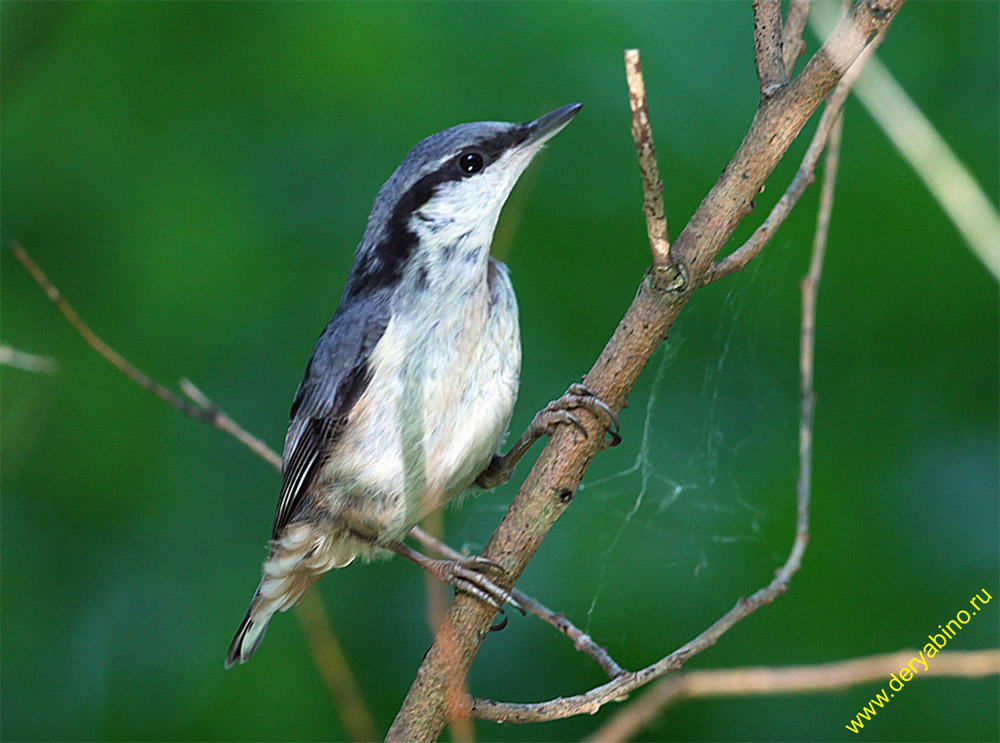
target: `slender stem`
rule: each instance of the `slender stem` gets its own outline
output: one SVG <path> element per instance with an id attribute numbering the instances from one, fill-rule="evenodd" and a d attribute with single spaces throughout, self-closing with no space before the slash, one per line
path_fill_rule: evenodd
<path id="1" fill-rule="evenodd" d="M 784 58 L 780 0 L 753 0 L 755 64 L 762 99 L 768 99 L 789 82 L 788 74 Z"/>
<path id="2" fill-rule="evenodd" d="M 332 624 L 321 600 L 316 592 L 305 592 L 295 611 L 300 627 L 308 642 L 314 662 L 331 697 L 336 700 L 341 722 L 352 741 L 372 741 L 378 739 L 370 711 L 361 697 L 354 677 L 340 644 L 330 630 Z"/>
<path id="3" fill-rule="evenodd" d="M 673 266 L 662 194 L 663 187 L 658 168 L 647 103 L 639 51 L 635 49 L 627 49 L 624 54 L 628 92 L 632 119 L 631 128 L 639 162 L 644 197 L 643 208 L 654 266 L 661 268 Z"/>

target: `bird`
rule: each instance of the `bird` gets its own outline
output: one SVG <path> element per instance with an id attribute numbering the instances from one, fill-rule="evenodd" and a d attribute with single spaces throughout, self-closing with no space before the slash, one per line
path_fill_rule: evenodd
<path id="1" fill-rule="evenodd" d="M 316 343 L 291 407 L 282 460 L 282 485 L 259 587 L 226 655 L 225 668 L 248 661 L 260 644 L 272 616 L 295 605 L 322 575 L 356 560 L 400 553 L 440 579 L 498 608 L 514 599 L 489 576 L 501 566 L 480 556 L 457 560 L 432 559 L 403 543 L 406 533 L 430 513 L 475 485 L 487 490 L 508 481 L 517 462 L 537 439 L 568 423 L 587 435 L 574 409 L 587 409 L 604 424 L 602 444 L 618 441 L 616 414 L 588 388 L 578 383 L 539 412 L 506 455 L 498 454 L 506 436 L 519 388 L 521 354 L 517 300 L 505 265 L 489 256 L 493 235 L 501 209 L 517 180 L 540 149 L 576 115 L 582 104 L 572 103 L 527 123 L 481 122 L 461 124 L 429 136 L 414 146 L 378 191 L 335 312 Z"/>

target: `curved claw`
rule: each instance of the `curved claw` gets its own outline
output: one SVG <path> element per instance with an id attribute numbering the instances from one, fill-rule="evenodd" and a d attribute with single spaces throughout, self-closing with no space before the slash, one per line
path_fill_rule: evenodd
<path id="1" fill-rule="evenodd" d="M 576 415 L 569 411 L 579 408 L 585 409 L 597 418 L 604 431 L 601 440 L 598 444 L 601 449 L 607 449 L 620 444 L 619 423 L 615 412 L 588 387 L 580 383 L 573 383 L 563 396 L 551 402 L 536 414 L 523 434 L 504 456 L 494 455 L 488 466 L 479 474 L 475 481 L 479 487 L 490 489 L 508 481 L 514 468 L 535 441 L 541 437 L 554 435 L 559 424 L 570 423 L 586 439 L 588 435 L 587 429 Z"/>
<path id="2" fill-rule="evenodd" d="M 568 389 L 567 396 L 578 398 L 579 407 L 584 407 L 596 414 L 600 411 L 608 420 L 611 428 L 616 432 L 620 429 L 617 417 L 613 410 L 592 390 L 582 383 L 572 383 Z"/>
<path id="3" fill-rule="evenodd" d="M 501 611 L 502 616 L 490 626 L 488 632 L 496 632 L 501 631 L 507 627 L 509 617 Z"/>
<path id="4" fill-rule="evenodd" d="M 600 449 L 604 450 L 618 446 L 622 442 L 622 438 L 616 431 L 608 430 L 607 435 L 611 438 L 602 440 Z"/>
<path id="5" fill-rule="evenodd" d="M 472 564 L 481 565 L 485 567 L 491 568 L 503 574 L 504 570 L 502 565 L 488 558 L 483 557 L 479 555 L 464 558 L 463 562 L 468 566 Z"/>
<path id="6" fill-rule="evenodd" d="M 505 571 L 502 565 L 490 559 L 478 555 L 466 558 L 451 560 L 430 558 L 400 542 L 392 542 L 385 545 L 389 549 L 419 565 L 443 582 L 472 595 L 502 613 L 504 604 L 508 603 L 523 613 L 524 609 L 508 590 L 498 585 L 482 571 L 493 570 L 503 574 Z"/>

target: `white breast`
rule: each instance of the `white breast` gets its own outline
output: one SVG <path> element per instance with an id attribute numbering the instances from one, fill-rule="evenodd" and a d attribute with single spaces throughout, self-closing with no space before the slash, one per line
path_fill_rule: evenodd
<path id="1" fill-rule="evenodd" d="M 476 268 L 470 254 L 465 274 L 452 270 L 444 274 L 427 265 L 415 265 L 404 280 L 416 282 L 419 269 L 423 267 L 422 289 L 400 294 L 408 298 L 408 305 L 393 309 L 393 315 L 369 362 L 374 376 L 357 405 L 342 441 L 326 469 L 327 481 L 349 485 L 355 498 L 378 494 L 382 505 L 395 504 L 380 514 L 388 531 L 402 534 L 426 515 L 470 486 L 490 461 L 505 437 L 517 394 L 521 357 L 515 296 L 504 266 L 493 261 Z M 451 263 L 465 259 L 460 250 L 451 254 Z M 474 270 L 482 279 L 471 282 Z"/>

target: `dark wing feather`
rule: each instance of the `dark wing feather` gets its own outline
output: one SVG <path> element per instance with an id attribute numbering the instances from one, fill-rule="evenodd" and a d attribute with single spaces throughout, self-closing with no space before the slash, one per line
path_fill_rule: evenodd
<path id="1" fill-rule="evenodd" d="M 369 295 L 352 302 L 343 303 L 326 328 L 317 343 L 292 406 L 290 423 L 286 437 L 282 470 L 283 482 L 272 531 L 272 538 L 277 539 L 284 528 L 304 505 L 311 484 L 343 429 L 351 410 L 366 389 L 372 375 L 368 360 L 373 349 L 385 331 L 389 317 L 389 304 L 386 297 Z"/>

